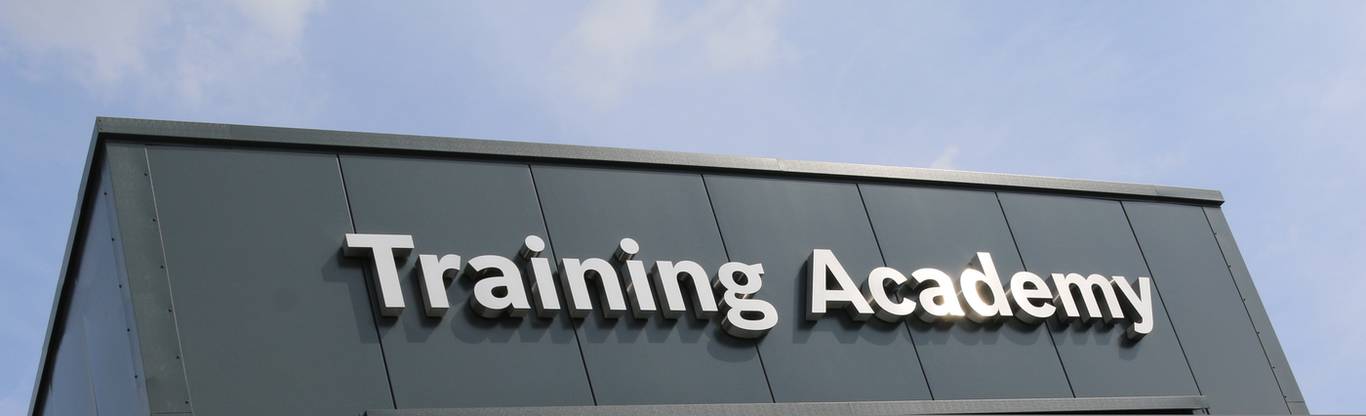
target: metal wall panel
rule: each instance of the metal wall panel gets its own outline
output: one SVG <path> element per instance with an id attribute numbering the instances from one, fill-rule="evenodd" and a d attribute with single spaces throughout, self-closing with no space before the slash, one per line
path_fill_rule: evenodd
<path id="1" fill-rule="evenodd" d="M 856 185 L 848 183 L 718 175 L 704 175 L 731 260 L 763 264 L 766 272 L 758 298 L 772 302 L 780 315 L 778 325 L 760 342 L 760 351 L 776 402 L 930 399 L 930 395 L 907 327 L 877 322 L 857 323 L 838 311 L 818 321 L 806 321 L 804 310 L 807 306 L 805 265 L 814 248 L 832 249 L 856 283 L 862 284 L 870 270 L 883 264 Z"/>
<path id="2" fill-rule="evenodd" d="M 114 214 L 117 221 L 120 268 L 132 303 L 126 307 L 133 318 L 139 355 L 134 358 L 151 413 L 185 413 L 192 409 L 172 296 L 163 250 L 163 243 L 147 157 L 147 145 L 132 143 L 108 143 L 104 147 Z"/>
<path id="3" fill-rule="evenodd" d="M 1288 413 L 1288 408 L 1272 373 L 1249 317 L 1202 209 L 1196 206 L 1134 202 L 1124 202 L 1125 208 L 1154 279 L 1162 288 L 1164 301 L 1200 389 L 1209 399 L 1211 412 L 1244 414 L 1259 413 Z"/>
<path id="4" fill-rule="evenodd" d="M 327 154 L 153 146 L 148 151 L 157 204 L 194 412 L 200 415 L 254 414 L 355 415 L 367 408 L 393 407 L 362 268 L 349 266 L 341 257 L 343 234 L 352 230 L 335 155 Z"/>
<path id="5" fill-rule="evenodd" d="M 468 304 L 472 282 L 464 278 L 450 285 L 448 292 L 451 308 L 442 319 L 426 318 L 420 294 L 417 254 L 458 254 L 464 262 L 478 255 L 492 254 L 514 259 L 525 235 L 547 236 L 529 170 L 525 164 L 342 155 L 341 161 L 357 232 L 366 233 L 412 234 L 417 248 L 400 265 L 400 276 L 404 279 L 406 308 L 398 318 L 380 318 L 380 329 L 396 402 L 400 408 L 594 404 L 574 331 L 566 313 L 551 320 L 531 317 L 488 319 L 474 314 Z M 370 269 L 364 261 L 349 264 L 349 270 Z M 552 247 L 544 256 L 554 256 Z"/>
<path id="6" fill-rule="evenodd" d="M 42 410 L 42 415 L 96 415 L 96 405 L 90 378 L 88 363 L 89 358 L 84 333 L 83 322 L 78 321 L 66 324 L 61 337 L 51 371 L 51 376 Z"/>
<path id="7" fill-rule="evenodd" d="M 121 278 L 113 220 L 114 214 L 106 186 L 102 186 L 93 206 L 87 231 L 88 237 L 82 250 L 73 299 L 80 307 L 73 309 L 68 322 L 78 319 L 88 353 L 91 385 L 98 413 L 107 415 L 142 414 L 149 412 L 144 392 L 139 383 L 140 377 L 134 361 L 133 328 L 126 305 L 129 299 L 125 292 L 125 283 Z"/>
<path id="8" fill-rule="evenodd" d="M 1009 193 L 1000 193 L 999 197 L 1026 269 L 1046 277 L 1051 273 L 1097 273 L 1109 276 L 1119 275 L 1131 279 L 1150 275 L 1119 201 L 1072 197 Z M 1135 344 L 1123 340 L 1124 326 L 1086 325 L 1075 324 L 1065 327 L 1050 321 L 1050 330 L 1076 397 L 1180 395 L 1199 394 L 1162 302 L 1160 285 L 1154 284 L 1154 331 Z"/>
<path id="9" fill-rule="evenodd" d="M 610 259 L 621 238 L 630 237 L 639 243 L 641 252 L 635 258 L 645 262 L 647 270 L 657 260 L 698 262 L 712 274 L 727 258 L 700 174 L 596 168 L 533 165 L 535 180 L 555 251 L 561 257 Z M 720 325 L 708 320 L 698 320 L 689 313 L 678 319 L 665 319 L 657 312 L 646 321 L 629 318 L 608 319 L 596 311 L 577 325 L 597 404 L 621 404 L 771 402 L 770 391 L 753 341 L 743 341 L 720 333 Z M 629 281 L 624 267 L 618 271 L 624 288 Z"/>
<path id="10" fill-rule="evenodd" d="M 995 194 L 990 192 L 904 186 L 860 185 L 871 221 L 887 264 L 906 274 L 923 267 L 937 268 L 954 276 L 965 268 L 977 251 L 990 252 L 1006 289 L 1012 274 L 1023 269 L 1008 227 Z M 932 393 L 936 399 L 955 399 L 1072 397 L 1072 392 L 1047 329 L 1037 325 L 1026 325 L 1012 319 L 1000 324 L 982 326 L 965 319 L 949 325 L 928 325 L 917 319 L 908 319 Z"/>
<path id="11" fill-rule="evenodd" d="M 79 262 L 67 284 L 71 286 L 72 305 L 58 318 L 63 320 L 61 335 L 54 341 L 57 345 L 55 357 L 52 364 L 44 401 L 40 410 L 42 415 L 74 415 L 97 414 L 97 405 L 91 372 L 91 351 L 87 344 L 86 313 L 91 307 L 88 303 L 93 299 L 88 295 L 95 270 L 91 267 L 100 263 L 96 259 L 112 255 L 112 245 L 107 228 L 106 214 L 95 210 L 97 214 L 87 217 L 87 229 L 84 235 L 78 236 L 83 242 L 79 245 Z"/>
<path id="12" fill-rule="evenodd" d="M 145 395 L 140 386 L 134 359 L 133 329 L 125 306 L 129 300 L 124 291 L 124 283 L 121 279 L 117 247 L 119 243 L 113 224 L 114 211 L 110 200 L 107 171 L 101 171 L 100 176 L 91 183 L 95 193 L 85 217 L 86 227 L 83 232 L 69 286 L 72 306 L 66 310 L 62 342 L 54 369 L 59 380 L 50 391 L 43 412 L 48 415 L 79 414 L 148 414 Z"/>

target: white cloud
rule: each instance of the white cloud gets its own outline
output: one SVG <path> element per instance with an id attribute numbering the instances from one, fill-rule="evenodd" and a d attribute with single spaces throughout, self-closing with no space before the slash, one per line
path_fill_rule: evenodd
<path id="1" fill-rule="evenodd" d="M 778 22 L 782 11 L 781 3 L 770 0 L 747 2 L 712 1 L 681 13 L 664 13 L 659 2 L 652 0 L 633 1 L 599 0 L 591 3 L 583 10 L 574 28 L 553 52 L 552 89 L 567 91 L 583 102 L 596 109 L 611 109 L 640 85 L 666 79 L 708 74 L 765 70 L 783 57 L 787 49 L 779 34 Z"/>
<path id="2" fill-rule="evenodd" d="M 577 25 L 569 35 L 566 45 L 557 52 L 557 60 L 561 61 L 561 80 L 571 91 L 586 100 L 599 105 L 615 102 L 634 81 L 645 50 L 651 44 L 656 33 L 657 2 L 652 0 L 636 1 L 596 1 L 587 7 Z"/>
<path id="3" fill-rule="evenodd" d="M 955 159 L 959 152 L 959 147 L 954 144 L 949 144 L 932 162 L 930 167 L 936 169 L 955 169 Z"/>
<path id="4" fill-rule="evenodd" d="M 68 66 L 81 69 L 74 74 L 84 82 L 101 84 L 115 82 L 132 73 L 145 70 L 147 50 L 154 40 L 153 29 L 167 23 L 169 4 L 163 0 L 135 0 L 114 2 L 94 0 L 66 0 L 40 1 L 0 0 L 0 22 L 18 51 L 11 51 L 37 59 L 54 59 L 61 62 L 56 67 Z"/>
<path id="5" fill-rule="evenodd" d="M 296 90 L 298 81 L 309 77 L 300 43 L 309 15 L 322 4 L 315 0 L 265 1 L 253 0 L 237 0 L 230 9 L 237 12 L 225 14 L 219 10 L 199 10 L 188 12 L 186 18 L 195 26 L 179 32 L 180 40 L 164 76 L 170 83 L 162 87 L 181 98 L 185 104 L 196 107 L 209 105 L 247 108 L 271 105 L 271 101 L 286 97 L 293 101 L 315 94 Z"/>
<path id="6" fill-rule="evenodd" d="M 783 47 L 780 43 L 778 24 L 781 4 L 774 0 L 758 0 L 754 1 L 714 1 L 707 4 L 695 17 L 690 32 L 704 34 L 706 61 L 713 70 L 749 70 L 765 68 L 775 60 Z"/>
<path id="7" fill-rule="evenodd" d="M 323 6 L 323 0 L 237 0 L 233 3 L 237 10 L 260 28 L 269 33 L 273 39 L 289 41 L 292 47 L 302 33 L 309 15 Z"/>
<path id="8" fill-rule="evenodd" d="M 188 3 L 153 0 L 98 1 L 88 0 L 46 0 L 40 1 L 0 0 L 0 36 L 14 49 L 0 55 L 33 76 L 74 77 L 99 97 L 134 96 L 157 101 L 174 98 L 194 109 L 214 99 L 214 104 L 239 105 L 285 84 L 274 80 L 282 76 L 305 77 L 298 65 L 303 56 L 299 46 L 310 16 L 322 7 L 322 0 L 237 0 L 227 3 Z"/>

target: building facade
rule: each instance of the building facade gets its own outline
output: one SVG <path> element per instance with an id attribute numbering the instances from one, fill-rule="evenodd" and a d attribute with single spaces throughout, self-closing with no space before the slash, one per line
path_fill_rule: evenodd
<path id="1" fill-rule="evenodd" d="M 871 414 L 1056 412 L 1306 413 L 1302 397 L 1220 208 L 1222 197 L 1217 191 L 1022 176 L 507 142 L 128 119 L 99 118 L 96 127 L 33 399 L 32 414 L 359 415 L 564 414 Z"/>

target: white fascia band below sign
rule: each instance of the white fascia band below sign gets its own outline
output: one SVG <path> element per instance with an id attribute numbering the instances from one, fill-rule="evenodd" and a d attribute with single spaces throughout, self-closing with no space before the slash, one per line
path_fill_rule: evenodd
<path id="1" fill-rule="evenodd" d="M 645 319 L 658 315 L 677 320 L 690 310 L 696 319 L 720 318 L 721 330 L 738 338 L 760 338 L 779 323 L 774 305 L 755 296 L 762 288 L 763 265 L 729 262 L 719 266 L 714 275 L 695 261 L 656 261 L 651 266 L 633 258 L 641 251 L 635 239 L 623 238 L 609 258 L 561 258 L 557 268 L 544 256 L 545 242 L 536 235 L 526 236 L 515 260 L 495 255 L 481 255 L 465 260 L 458 254 L 418 255 L 421 297 L 427 317 L 442 318 L 450 307 L 446 289 L 448 281 L 461 278 L 475 281 L 469 304 L 474 313 L 486 318 L 535 316 L 550 319 L 565 310 L 572 318 L 584 318 L 594 310 L 592 291 L 598 291 L 603 317 Z M 907 275 L 888 266 L 871 269 L 864 285 L 858 286 L 830 249 L 813 249 L 805 266 L 808 278 L 806 319 L 817 320 L 833 310 L 843 310 L 856 322 L 872 318 L 895 323 L 913 316 L 926 322 L 949 321 L 965 318 L 982 324 L 1012 318 L 1033 325 L 1051 318 L 1064 322 L 1127 323 L 1126 337 L 1137 340 L 1153 330 L 1153 307 L 1150 277 L 1138 277 L 1131 283 L 1124 277 L 1074 273 L 1052 273 L 1049 281 L 1029 271 L 1018 271 L 1003 286 L 990 253 L 978 251 L 957 278 L 935 268 L 919 268 Z M 381 234 L 345 234 L 344 255 L 374 259 L 376 298 L 381 316 L 399 316 L 405 308 L 396 259 L 407 256 L 415 246 L 411 235 Z"/>

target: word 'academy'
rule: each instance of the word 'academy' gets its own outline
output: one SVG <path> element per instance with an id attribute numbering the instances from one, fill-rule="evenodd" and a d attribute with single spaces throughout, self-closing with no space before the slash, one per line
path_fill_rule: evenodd
<path id="1" fill-rule="evenodd" d="M 460 255 L 419 255 L 422 300 L 428 317 L 441 318 L 449 308 L 445 281 L 464 277 L 475 281 L 469 305 L 480 317 L 523 316 L 534 310 L 538 317 L 551 318 L 562 310 L 556 290 L 564 290 L 569 316 L 582 319 L 594 310 L 589 285 L 592 280 L 600 291 L 603 316 L 616 319 L 628 313 L 635 319 L 647 319 L 658 311 L 667 319 L 679 319 L 688 309 L 685 292 L 691 292 L 693 316 L 702 320 L 719 316 L 723 332 L 739 338 L 760 338 L 779 323 L 773 304 L 753 297 L 762 288 L 763 265 L 728 262 L 718 267 L 715 282 L 701 265 L 693 261 L 657 261 L 648 271 L 643 261 L 632 259 L 641 249 L 634 239 L 622 238 L 610 260 L 562 258 L 557 280 L 549 259 L 540 256 L 546 245 L 539 236 L 527 235 L 515 260 L 495 255 L 481 255 L 462 262 Z M 1024 270 L 1012 274 L 1007 289 L 1001 282 L 990 253 L 978 251 L 956 281 L 943 270 L 920 267 L 908 276 L 888 266 L 871 269 L 865 284 L 859 288 L 830 249 L 813 249 L 806 265 L 809 273 L 806 319 L 817 320 L 833 309 L 845 309 L 852 319 L 863 322 L 872 317 L 893 323 L 913 315 L 927 322 L 965 318 L 981 323 L 1012 317 L 1032 325 L 1054 317 L 1064 322 L 1129 321 L 1125 336 L 1134 341 L 1153 331 L 1153 310 L 1150 277 L 1138 277 L 1132 285 L 1125 277 L 1072 273 L 1051 273 L 1051 285 L 1036 274 Z M 398 316 L 405 307 L 395 259 L 408 255 L 415 246 L 411 235 L 371 234 L 346 234 L 344 252 L 347 256 L 372 258 L 376 277 L 376 295 L 381 315 Z M 530 263 L 530 284 L 523 280 L 521 266 Z M 625 287 L 618 273 L 624 265 Z"/>

